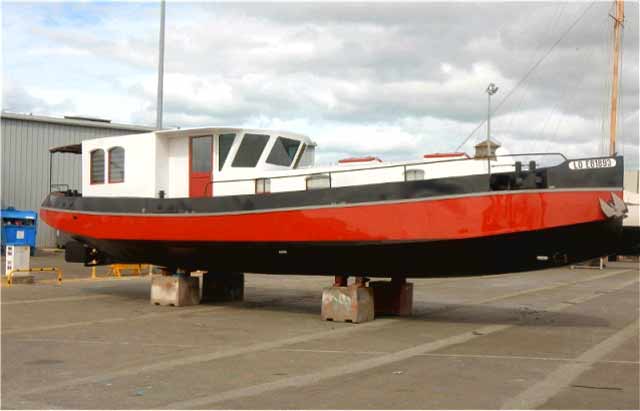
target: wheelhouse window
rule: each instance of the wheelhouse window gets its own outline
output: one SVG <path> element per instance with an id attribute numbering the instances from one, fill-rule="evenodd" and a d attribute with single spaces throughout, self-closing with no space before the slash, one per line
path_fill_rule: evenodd
<path id="1" fill-rule="evenodd" d="M 218 154 L 219 170 L 223 170 L 222 169 L 235 139 L 235 134 L 221 134 L 219 137 L 218 147 L 219 146 Z"/>
<path id="2" fill-rule="evenodd" d="M 120 183 L 124 182 L 124 174 L 125 152 L 124 148 L 120 147 L 113 147 L 108 151 L 109 163 L 109 183 Z"/>
<path id="3" fill-rule="evenodd" d="M 311 190 L 324 189 L 331 188 L 331 179 L 330 175 L 326 174 L 315 174 L 317 175 L 312 175 L 306 178 L 306 189 Z"/>
<path id="4" fill-rule="evenodd" d="M 420 169 L 407 169 L 405 173 L 405 180 L 407 181 L 411 181 L 424 180 L 425 174 L 424 170 Z"/>
<path id="5" fill-rule="evenodd" d="M 255 190 L 256 194 L 266 194 L 271 192 L 270 183 L 270 179 L 266 178 L 260 178 L 255 180 Z"/>
<path id="6" fill-rule="evenodd" d="M 90 152 L 90 184 L 103 184 L 105 181 L 105 159 L 104 150 L 100 149 L 97 149 Z"/>
<path id="7" fill-rule="evenodd" d="M 268 163 L 283 166 L 290 166 L 294 159 L 300 145 L 300 141 L 282 137 L 278 137 L 266 161 Z"/>
<path id="8" fill-rule="evenodd" d="M 310 145 L 305 144 L 302 148 L 299 156 L 297 161 L 296 168 L 301 167 L 308 167 L 313 166 L 314 162 L 314 157 L 315 147 Z"/>
<path id="9" fill-rule="evenodd" d="M 232 164 L 233 167 L 255 167 L 268 141 L 269 137 L 268 135 L 256 134 L 245 134 Z"/>

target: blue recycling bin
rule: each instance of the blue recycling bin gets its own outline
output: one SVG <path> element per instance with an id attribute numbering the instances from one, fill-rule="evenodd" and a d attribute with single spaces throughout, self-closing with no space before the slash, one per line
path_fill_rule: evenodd
<path id="1" fill-rule="evenodd" d="M 4 252 L 6 245 L 26 245 L 30 246 L 30 252 L 32 256 L 35 253 L 37 229 L 37 212 L 33 211 L 29 211 L 17 210 L 12 207 L 0 210 L 2 222 L 1 233 L 1 244 L 2 252 Z"/>

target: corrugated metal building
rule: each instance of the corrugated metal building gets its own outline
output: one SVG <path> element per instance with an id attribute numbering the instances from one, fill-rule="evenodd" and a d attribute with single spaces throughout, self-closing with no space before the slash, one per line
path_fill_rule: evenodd
<path id="1" fill-rule="evenodd" d="M 149 127 L 113 123 L 103 120 L 74 117 L 59 118 L 1 112 L 2 184 L 1 192 L 2 208 L 12 206 L 17 209 L 38 210 L 42 201 L 49 191 L 49 148 L 78 143 L 84 140 L 109 136 L 148 132 L 155 128 Z M 68 184 L 70 188 L 81 190 L 81 164 L 79 156 L 72 154 L 53 154 L 51 183 L 56 184 Z M 41 220 L 38 225 L 37 247 L 54 247 L 56 243 L 55 232 Z"/>

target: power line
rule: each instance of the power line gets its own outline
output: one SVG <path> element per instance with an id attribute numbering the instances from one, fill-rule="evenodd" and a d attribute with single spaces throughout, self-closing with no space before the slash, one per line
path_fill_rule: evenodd
<path id="1" fill-rule="evenodd" d="M 539 60 L 529 69 L 521 79 L 498 104 L 493 111 L 493 113 L 497 112 L 504 102 L 526 81 L 531 74 L 549 55 L 555 48 L 568 34 L 586 14 L 596 2 L 598 0 L 593 0 L 585 9 L 581 14 L 568 28 L 561 36 Z M 487 122 L 483 120 L 456 149 L 457 152 L 475 133 L 481 127 Z"/>
<path id="2" fill-rule="evenodd" d="M 558 8 L 560 12 L 556 14 L 553 20 L 552 24 L 546 32 L 549 33 L 549 36 L 544 38 L 540 42 L 536 48 L 535 53 L 532 57 L 534 57 L 528 62 L 527 66 L 528 65 L 532 64 L 535 60 L 544 43 L 547 39 L 551 39 L 555 37 L 556 25 L 560 20 L 560 18 L 564 12 L 568 2 L 561 3 L 562 9 Z M 528 97 L 526 93 L 522 93 L 519 100 L 512 111 L 515 112 L 519 111 L 520 108 L 527 97 Z M 506 130 L 511 130 L 516 116 L 512 115 L 509 120 Z"/>

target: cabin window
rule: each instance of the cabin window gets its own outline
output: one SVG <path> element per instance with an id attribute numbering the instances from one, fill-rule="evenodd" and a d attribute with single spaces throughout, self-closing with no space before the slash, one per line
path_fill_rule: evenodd
<path id="1" fill-rule="evenodd" d="M 233 167 L 255 167 L 269 139 L 269 135 L 255 134 L 245 134 L 232 164 Z"/>
<path id="2" fill-rule="evenodd" d="M 307 190 L 312 190 L 330 188 L 331 186 L 331 180 L 329 174 L 317 174 L 319 175 L 314 175 L 307 177 L 306 182 L 306 186 Z"/>
<path id="3" fill-rule="evenodd" d="M 120 147 L 113 147 L 108 151 L 109 165 L 109 183 L 119 183 L 124 182 L 124 167 L 125 153 L 124 148 Z"/>
<path id="4" fill-rule="evenodd" d="M 261 194 L 270 193 L 270 179 L 266 178 L 260 178 L 255 180 L 255 190 L 256 194 Z"/>
<path id="5" fill-rule="evenodd" d="M 212 136 L 200 136 L 191 138 L 191 172 L 200 173 L 211 173 L 212 167 Z"/>
<path id="6" fill-rule="evenodd" d="M 425 175 L 425 171 L 420 169 L 409 169 L 405 171 L 405 181 L 409 181 L 424 180 Z"/>
<path id="7" fill-rule="evenodd" d="M 266 161 L 268 163 L 287 167 L 291 165 L 300 145 L 300 141 L 282 137 L 278 137 Z"/>
<path id="8" fill-rule="evenodd" d="M 298 165 L 297 163 L 296 167 L 309 167 L 314 165 L 314 157 L 315 147 L 311 145 L 304 145 L 301 153 L 299 156 Z"/>
<path id="9" fill-rule="evenodd" d="M 105 161 L 104 150 L 100 149 L 97 149 L 90 152 L 90 184 L 103 184 L 105 180 L 104 174 L 105 170 Z"/>
<path id="10" fill-rule="evenodd" d="M 219 170 L 222 170 L 227 157 L 233 144 L 235 138 L 235 134 L 220 134 L 218 144 L 219 148 L 218 153 Z"/>

